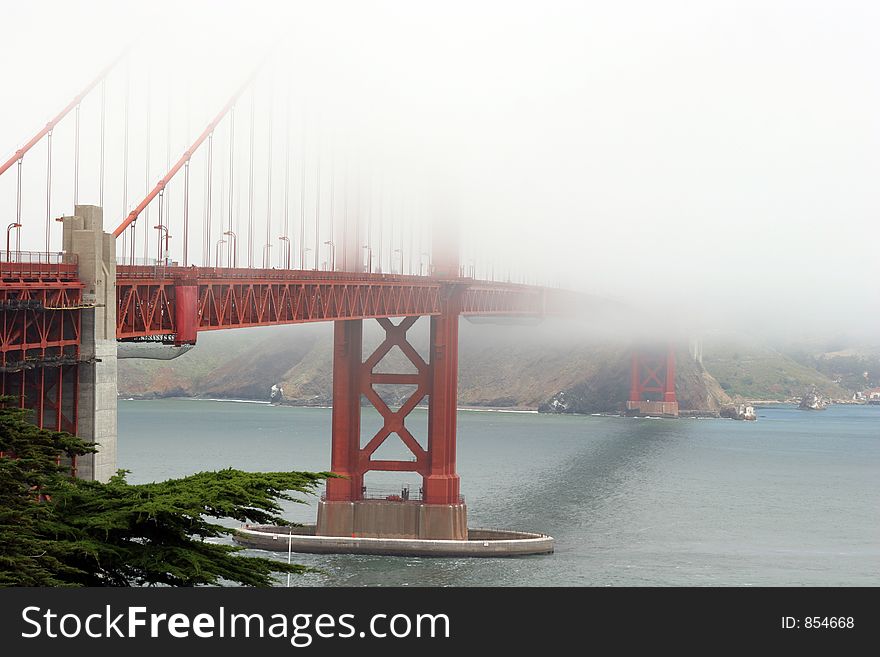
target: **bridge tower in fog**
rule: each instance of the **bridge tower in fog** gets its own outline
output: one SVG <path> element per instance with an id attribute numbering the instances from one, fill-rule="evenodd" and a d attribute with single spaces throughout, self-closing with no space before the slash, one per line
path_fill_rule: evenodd
<path id="1" fill-rule="evenodd" d="M 459 317 L 464 316 L 540 317 L 547 313 L 568 314 L 574 305 L 570 295 L 542 287 L 466 277 L 460 267 L 457 210 L 430 202 L 434 217 L 430 248 L 391 230 L 385 235 L 345 203 L 335 206 L 331 179 L 330 221 L 321 226 L 319 167 L 314 180 L 315 215 L 300 218 L 300 231 L 290 231 L 287 206 L 291 176 L 284 164 L 284 222 L 272 222 L 272 161 L 267 162 L 265 185 L 253 182 L 254 101 L 251 95 L 249 194 L 264 188 L 268 207 L 261 228 L 250 210 L 246 226 L 234 223 L 232 193 L 219 195 L 229 202 L 211 211 L 213 158 L 220 134 L 228 134 L 228 180 L 235 172 L 233 131 L 236 105 L 255 83 L 257 68 L 172 165 L 169 142 L 167 171 L 137 204 L 127 203 L 128 179 L 123 175 L 124 217 L 112 233 L 104 233 L 104 175 L 105 83 L 115 61 L 0 167 L 0 174 L 14 173 L 16 206 L 0 265 L 0 392 L 18 397 L 19 405 L 35 410 L 34 421 L 42 428 L 70 431 L 98 444 L 99 452 L 70 464 L 73 476 L 106 481 L 116 469 L 117 342 L 179 355 L 196 342 L 201 331 L 326 321 L 334 322 L 331 470 L 341 477 L 330 479 L 318 513 L 317 533 L 324 536 L 444 539 L 468 539 L 467 513 L 456 468 L 456 431 Z M 34 223 L 33 198 L 22 194 L 22 172 L 44 176 L 45 214 L 39 215 L 44 253 L 19 249 L 19 230 Z M 79 148 L 81 104 L 89 97 L 97 105 L 101 138 L 99 167 L 80 166 Z M 373 471 L 412 473 L 422 479 L 419 489 L 380 496 L 364 487 L 364 476 Z M 72 114 L 76 157 L 65 168 L 53 165 L 52 136 L 57 125 Z M 72 180 L 72 214 L 58 219 L 51 186 L 61 179 Z M 375 389 L 388 384 L 415 388 L 401 407 L 393 411 Z M 420 316 L 429 318 L 429 349 L 423 358 L 407 335 Z M 377 411 L 383 423 L 376 433 L 361 440 L 362 398 Z M 364 353 L 363 322 L 374 320 L 384 329 L 384 341 L 371 353 Z M 421 443 L 414 437 L 411 413 L 419 404 L 427 405 L 427 435 Z M 408 373 L 393 373 L 380 366 L 392 350 L 399 350 L 412 365 Z M 400 460 L 382 459 L 380 448 L 393 436 L 410 452 Z M 96 205 L 80 202 L 79 187 L 88 176 L 98 192 Z M 56 221 L 61 223 L 62 252 L 49 252 Z M 45 146 L 45 168 L 33 166 L 36 145 Z M 382 245 L 389 264 L 397 256 L 401 267 L 380 268 Z M 129 123 L 125 123 L 124 160 L 127 168 Z M 168 251 L 171 238 L 179 248 L 179 261 Z M 271 247 L 281 249 L 274 268 Z M 272 115 L 269 111 L 267 133 L 271 141 Z M 430 256 L 426 271 L 421 266 L 421 256 Z M 307 241 L 305 221 L 315 230 Z M 149 173 L 150 142 L 144 148 Z M 195 242 L 201 222 L 201 250 Z M 170 190 L 181 192 L 171 204 Z M 322 267 L 319 251 L 329 254 Z M 100 87 L 100 99 L 89 93 Z"/>
<path id="2" fill-rule="evenodd" d="M 458 327 L 464 285 L 459 281 L 459 253 L 455 217 L 446 217 L 435 223 L 432 258 L 435 276 L 441 280 L 438 292 L 438 313 L 430 317 L 429 357 L 427 363 L 407 339 L 407 332 L 420 317 L 411 314 L 396 322 L 389 318 L 376 318 L 385 332 L 385 340 L 364 360 L 363 350 L 363 320 L 337 320 L 334 327 L 332 437 L 332 471 L 346 478 L 328 480 L 326 494 L 319 504 L 317 534 L 327 536 L 385 537 L 467 540 L 467 507 L 460 493 L 460 483 L 456 468 L 456 443 Z M 394 504 L 385 499 L 370 499 L 363 477 L 370 471 L 412 472 L 422 477 L 421 490 L 409 497 L 414 504 Z M 397 411 L 392 411 L 376 392 L 374 384 L 415 384 L 416 389 Z M 407 416 L 425 399 L 428 406 L 427 446 L 423 448 L 406 426 Z M 361 447 L 361 400 L 362 394 L 382 418 L 382 427 Z M 376 371 L 385 357 L 394 347 L 398 347 L 415 369 L 416 373 L 380 373 Z M 385 460 L 373 458 L 378 449 L 396 434 L 411 453 L 411 460 Z"/>
<path id="3" fill-rule="evenodd" d="M 626 404 L 627 415 L 646 415 L 666 417 L 678 417 L 679 411 L 675 388 L 676 366 L 676 356 L 672 344 L 662 347 L 638 346 L 633 349 L 631 357 L 630 389 L 629 398 Z"/>

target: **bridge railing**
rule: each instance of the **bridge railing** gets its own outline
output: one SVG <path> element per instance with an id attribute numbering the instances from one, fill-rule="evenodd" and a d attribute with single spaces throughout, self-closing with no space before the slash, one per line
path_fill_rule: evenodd
<path id="1" fill-rule="evenodd" d="M 438 280 L 426 276 L 318 270 L 310 269 L 305 270 L 283 269 L 242 268 L 179 266 L 174 263 L 167 266 L 163 263 L 137 264 L 132 265 L 120 261 L 117 266 L 117 279 L 177 279 L 182 278 L 204 280 L 209 279 L 255 281 L 259 282 L 274 281 L 296 281 L 309 280 L 365 282 L 396 282 L 421 283 L 427 285 L 436 285 Z"/>
<path id="2" fill-rule="evenodd" d="M 415 489 L 405 486 L 398 489 L 365 487 L 362 491 L 361 499 L 366 500 L 374 500 L 398 502 L 420 502 L 424 501 L 423 491 L 421 487 Z M 465 497 L 460 494 L 459 499 L 460 503 L 465 504 Z M 326 502 L 326 492 L 321 493 L 321 500 Z"/>
<path id="3" fill-rule="evenodd" d="M 50 278 L 77 279 L 77 254 L 58 252 L 13 251 L 9 252 L 3 251 L 0 259 L 0 276 L 4 279 L 17 279 Z"/>

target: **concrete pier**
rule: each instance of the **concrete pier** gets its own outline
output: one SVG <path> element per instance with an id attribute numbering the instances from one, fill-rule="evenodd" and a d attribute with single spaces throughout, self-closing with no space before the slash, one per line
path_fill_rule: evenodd
<path id="1" fill-rule="evenodd" d="M 357 554 L 391 556 L 452 558 L 471 557 L 517 557 L 554 553 L 555 541 L 551 536 L 538 533 L 476 528 L 468 529 L 468 540 L 449 540 L 409 538 L 320 536 L 316 534 L 314 525 L 288 527 L 259 525 L 246 525 L 235 532 L 232 540 L 243 547 L 273 551 L 321 554 Z"/>
<path id="2" fill-rule="evenodd" d="M 77 205 L 73 216 L 63 218 L 63 250 L 78 257 L 78 277 L 84 283 L 83 302 L 85 308 L 81 310 L 80 361 L 78 368 L 78 394 L 77 434 L 86 441 L 98 443 L 99 452 L 79 458 L 77 471 L 78 477 L 106 482 L 117 470 L 117 375 L 115 238 L 103 230 L 103 214 L 101 206 Z"/>
<path id="3" fill-rule="evenodd" d="M 677 401 L 628 401 L 626 405 L 626 415 L 631 416 L 647 416 L 673 418 L 679 417 L 679 409 Z"/>
<path id="4" fill-rule="evenodd" d="M 458 540 L 468 540 L 467 509 L 465 503 L 449 505 L 414 502 L 374 500 L 342 501 L 320 500 L 318 509 L 316 534 L 320 536 Z"/>

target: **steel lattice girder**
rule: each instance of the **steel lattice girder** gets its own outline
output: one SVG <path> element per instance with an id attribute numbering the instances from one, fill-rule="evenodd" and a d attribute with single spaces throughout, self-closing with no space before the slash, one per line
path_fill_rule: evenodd
<path id="1" fill-rule="evenodd" d="M 126 339 L 178 333 L 177 286 L 198 287 L 197 306 L 191 311 L 196 318 L 195 327 L 197 331 L 297 323 L 389 317 L 434 316 L 440 313 L 442 288 L 450 285 L 437 280 L 414 277 L 319 272 L 310 273 L 270 270 L 217 270 L 182 267 L 175 277 L 144 267 L 120 267 L 117 282 L 117 338 Z M 545 312 L 544 292 L 541 288 L 497 283 L 461 284 L 464 289 L 461 299 L 462 314 L 481 315 L 494 314 L 540 316 Z M 245 271 L 251 278 L 232 276 Z"/>

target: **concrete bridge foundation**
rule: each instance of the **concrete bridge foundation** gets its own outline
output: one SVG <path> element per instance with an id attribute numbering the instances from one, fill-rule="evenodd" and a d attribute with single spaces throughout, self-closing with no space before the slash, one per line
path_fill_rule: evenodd
<path id="1" fill-rule="evenodd" d="M 77 396 L 77 433 L 83 440 L 98 443 L 98 453 L 78 458 L 77 477 L 107 482 L 116 471 L 117 451 L 117 377 L 115 237 L 103 231 L 103 213 L 101 207 L 89 205 L 76 205 L 74 216 L 63 217 L 63 251 L 77 255 L 79 280 L 85 285 L 82 295 L 80 361 L 78 365 Z"/>

